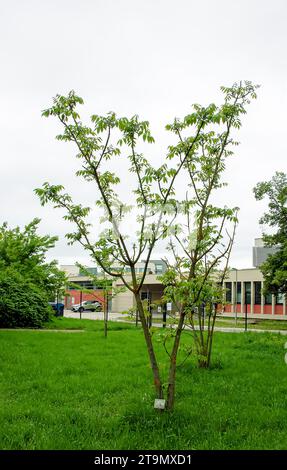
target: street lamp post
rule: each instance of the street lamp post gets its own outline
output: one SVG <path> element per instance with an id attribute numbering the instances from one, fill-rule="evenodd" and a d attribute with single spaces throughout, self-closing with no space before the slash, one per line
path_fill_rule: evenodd
<path id="1" fill-rule="evenodd" d="M 165 302 L 162 307 L 163 315 L 163 328 L 167 327 L 166 326 L 167 314 L 167 306 Z"/>
<path id="2" fill-rule="evenodd" d="M 235 295 L 233 296 L 234 300 L 234 304 L 235 322 L 236 327 L 237 325 L 237 281 L 238 283 L 237 276 L 237 272 L 238 272 L 237 268 L 232 268 L 233 271 L 235 271 Z"/>
<path id="3" fill-rule="evenodd" d="M 80 295 L 80 306 L 79 310 L 80 314 L 80 319 L 82 319 L 82 297 L 83 293 L 81 288 Z"/>
<path id="4" fill-rule="evenodd" d="M 246 284 L 245 285 L 244 293 L 245 309 L 245 332 L 247 332 L 247 299 Z"/>

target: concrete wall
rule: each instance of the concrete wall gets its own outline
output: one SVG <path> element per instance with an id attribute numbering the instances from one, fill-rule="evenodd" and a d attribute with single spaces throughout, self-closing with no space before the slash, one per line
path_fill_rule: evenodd
<path id="1" fill-rule="evenodd" d="M 258 267 L 267 260 L 268 256 L 273 254 L 276 253 L 276 248 L 272 247 L 255 247 L 257 246 L 253 247 L 253 266 Z"/>
<path id="2" fill-rule="evenodd" d="M 133 307 L 134 303 L 133 295 L 130 291 L 126 289 L 125 291 L 118 294 L 112 299 L 112 312 L 116 313 L 120 313 L 123 311 Z M 142 292 L 150 291 L 152 295 L 152 301 L 160 298 L 160 294 L 162 287 L 157 278 L 158 276 L 154 274 L 147 274 L 145 279 L 145 283 L 142 288 Z M 124 286 L 123 282 L 118 278 L 113 284 L 114 288 L 118 288 Z M 131 282 L 131 276 L 126 274 L 125 278 L 127 282 Z"/>
<path id="3" fill-rule="evenodd" d="M 133 295 L 130 291 L 126 291 L 118 294 L 112 299 L 112 306 L 111 311 L 114 313 L 120 313 L 129 309 L 133 307 L 134 304 Z"/>
<path id="4" fill-rule="evenodd" d="M 61 265 L 60 268 L 63 271 L 69 276 L 78 276 L 79 274 L 79 267 L 75 265 Z"/>

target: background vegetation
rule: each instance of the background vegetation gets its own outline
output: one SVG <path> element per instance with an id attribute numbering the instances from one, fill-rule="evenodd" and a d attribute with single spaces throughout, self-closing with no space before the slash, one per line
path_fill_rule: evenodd
<path id="1" fill-rule="evenodd" d="M 35 218 L 22 229 L 18 227 L 12 229 L 5 223 L 0 226 L 0 327 L 39 327 L 48 320 L 52 310 L 47 301 L 53 301 L 64 293 L 66 281 L 66 275 L 58 269 L 56 261 L 46 262 L 46 255 L 49 249 L 54 247 L 58 237 L 44 236 L 37 234 L 40 219 Z"/>
<path id="2" fill-rule="evenodd" d="M 47 321 L 52 315 L 51 307 L 48 303 L 49 298 L 46 292 L 19 273 L 12 268 L 8 268 L 0 272 L 0 327 L 41 327 L 43 323 Z"/>

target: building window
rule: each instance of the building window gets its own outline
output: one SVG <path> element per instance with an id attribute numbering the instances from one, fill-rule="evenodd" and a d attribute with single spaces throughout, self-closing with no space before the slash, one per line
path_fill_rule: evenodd
<path id="1" fill-rule="evenodd" d="M 151 299 L 151 295 L 150 292 L 141 292 L 141 300 L 147 300 L 148 302 L 149 303 Z"/>
<path id="2" fill-rule="evenodd" d="M 276 304 L 281 305 L 283 305 L 284 301 L 284 294 L 282 293 L 278 293 L 276 296 Z"/>
<path id="3" fill-rule="evenodd" d="M 94 289 L 94 286 L 92 281 L 77 281 L 73 282 L 74 286 L 73 285 L 69 286 L 69 290 L 73 290 L 78 288 L 87 289 Z"/>
<path id="4" fill-rule="evenodd" d="M 113 266 L 112 265 L 111 270 L 117 273 L 121 272 L 123 271 L 123 267 Z"/>
<path id="5" fill-rule="evenodd" d="M 86 270 L 84 271 L 80 270 L 79 275 L 82 276 L 86 276 L 87 274 L 87 272 L 93 275 L 97 275 L 98 271 L 96 267 L 92 268 L 86 268 Z"/>
<path id="6" fill-rule="evenodd" d="M 267 305 L 271 305 L 272 303 L 272 295 L 273 294 L 269 293 L 265 295 L 265 304 Z"/>
<path id="7" fill-rule="evenodd" d="M 226 295 L 226 301 L 227 303 L 231 303 L 232 301 L 232 284 L 231 282 L 227 282 L 225 283 Z"/>
<path id="8" fill-rule="evenodd" d="M 245 291 L 245 304 L 251 304 L 251 282 L 246 282 L 244 283 Z"/>
<path id="9" fill-rule="evenodd" d="M 155 267 L 155 273 L 157 274 L 161 274 L 163 271 L 163 266 L 160 264 L 156 264 Z"/>
<path id="10" fill-rule="evenodd" d="M 238 282 L 237 285 L 236 296 L 236 300 L 237 304 L 241 304 L 241 282 Z"/>
<path id="11" fill-rule="evenodd" d="M 261 305 L 261 282 L 259 281 L 255 281 L 254 284 L 254 295 L 255 293 L 254 304 L 257 305 Z"/>

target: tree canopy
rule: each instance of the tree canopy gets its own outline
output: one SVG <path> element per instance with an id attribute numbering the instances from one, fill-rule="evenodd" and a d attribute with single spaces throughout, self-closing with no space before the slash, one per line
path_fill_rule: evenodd
<path id="1" fill-rule="evenodd" d="M 264 291 L 276 294 L 281 293 L 287 293 L 287 175 L 283 172 L 276 172 L 274 176 L 268 181 L 260 182 L 254 187 L 254 192 L 256 200 L 262 200 L 266 198 L 268 201 L 268 212 L 265 212 L 258 222 L 263 226 L 268 226 L 270 233 L 263 233 L 263 240 L 266 247 L 276 247 L 276 253 L 270 254 L 265 262 L 260 267 L 264 277 Z"/>
<path id="2" fill-rule="evenodd" d="M 0 228 L 0 271 L 10 268 L 15 270 L 24 277 L 26 281 L 35 285 L 40 289 L 46 292 L 50 299 L 54 300 L 56 293 L 63 294 L 66 280 L 65 274 L 57 268 L 57 261 L 46 262 L 46 255 L 49 250 L 54 247 L 58 237 L 46 235 L 42 236 L 37 233 L 38 228 L 40 223 L 40 219 L 35 218 L 21 230 L 21 227 L 9 228 L 5 221 Z"/>

